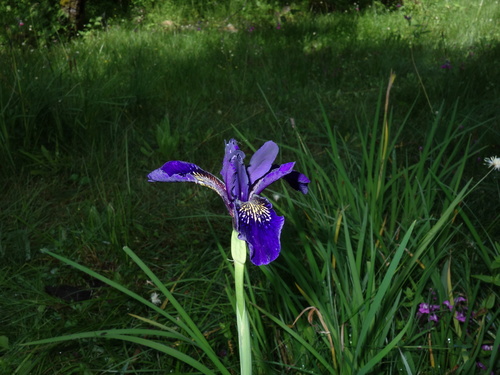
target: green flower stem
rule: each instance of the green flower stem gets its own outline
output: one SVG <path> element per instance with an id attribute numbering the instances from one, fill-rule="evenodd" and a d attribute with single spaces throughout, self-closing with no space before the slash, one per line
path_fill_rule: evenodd
<path id="1" fill-rule="evenodd" d="M 246 252 L 247 254 L 246 242 L 238 239 L 238 233 L 233 229 L 231 243 L 231 253 L 234 261 L 235 279 L 236 308 L 239 348 L 240 360 L 240 375 L 252 375 L 251 345 L 250 340 L 250 330 L 248 316 L 245 304 L 244 277 L 245 270 Z"/>

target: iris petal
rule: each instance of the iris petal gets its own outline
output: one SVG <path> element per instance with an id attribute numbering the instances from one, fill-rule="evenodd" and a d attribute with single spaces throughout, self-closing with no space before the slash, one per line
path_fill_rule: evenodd
<path id="1" fill-rule="evenodd" d="M 234 163 L 234 156 L 235 151 L 239 150 L 239 149 L 235 140 L 231 139 L 228 143 L 226 143 L 224 159 L 223 158 L 222 168 L 220 172 L 225 183 L 232 186 L 234 185 L 236 176 L 236 169 Z M 230 189 L 228 186 L 228 193 L 231 194 Z M 244 157 L 243 153 L 242 160 Z"/>
<path id="2" fill-rule="evenodd" d="M 238 201 L 236 205 L 239 237 L 241 240 L 245 240 L 248 244 L 250 256 L 252 263 L 259 266 L 268 264 L 273 261 L 279 256 L 280 250 L 280 235 L 284 222 L 284 218 L 277 215 L 272 208 L 272 206 L 265 198 L 258 196 L 253 196 L 250 201 L 244 202 Z"/>
<path id="3" fill-rule="evenodd" d="M 273 141 L 268 141 L 260 148 L 254 154 L 251 159 L 247 170 L 250 178 L 250 184 L 254 184 L 258 179 L 262 178 L 265 174 L 269 172 L 278 154 L 279 150 L 278 146 Z"/>
<path id="4" fill-rule="evenodd" d="M 249 190 L 250 186 L 249 182 L 249 178 L 246 167 L 243 162 L 244 154 L 240 151 L 241 155 L 236 155 L 234 159 L 234 165 L 236 169 L 236 178 L 234 184 L 234 188 L 233 190 L 235 194 L 234 196 L 235 198 L 243 201 L 247 201 L 249 197 Z"/>
<path id="5" fill-rule="evenodd" d="M 210 173 L 205 171 L 196 165 L 191 163 L 180 161 L 169 161 L 159 168 L 150 173 L 148 176 L 149 182 L 193 182 L 211 189 L 217 192 L 221 196 L 231 213 L 231 208 L 232 206 L 228 199 L 224 183 Z"/>
<path id="6" fill-rule="evenodd" d="M 249 188 L 248 177 L 244 163 L 245 154 L 240 150 L 235 140 L 231 139 L 226 145 L 221 174 L 226 187 L 228 198 L 232 201 L 236 199 L 243 200 L 247 200 Z"/>
<path id="7" fill-rule="evenodd" d="M 301 173 L 296 171 L 292 171 L 292 172 L 283 177 L 285 181 L 287 181 L 292 188 L 299 191 L 304 194 L 308 194 L 308 185 L 310 181 L 307 176 Z"/>
<path id="8" fill-rule="evenodd" d="M 289 162 L 272 169 L 266 174 L 254 185 L 251 194 L 259 194 L 267 187 L 274 182 L 284 177 L 288 174 L 292 172 L 295 162 Z"/>
<path id="9" fill-rule="evenodd" d="M 186 162 L 180 161 L 169 161 L 159 168 L 155 170 L 147 176 L 150 182 L 197 182 L 192 174 L 202 169 L 194 164 Z"/>

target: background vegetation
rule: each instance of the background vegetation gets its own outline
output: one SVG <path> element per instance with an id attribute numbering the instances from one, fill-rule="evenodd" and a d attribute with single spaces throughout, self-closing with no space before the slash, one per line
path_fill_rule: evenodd
<path id="1" fill-rule="evenodd" d="M 282 255 L 271 266 L 249 268 L 249 296 L 257 372 L 262 373 L 323 373 L 489 374 L 499 370 L 498 268 L 500 224 L 498 171 L 486 176 L 485 158 L 500 153 L 499 115 L 500 7 L 497 1 L 407 1 L 403 4 L 371 2 L 175 1 L 87 2 L 82 28 L 68 23 L 58 5 L 45 1 L 0 2 L 0 258 L 0 372 L 8 374 L 202 373 L 179 359 L 137 342 L 86 337 L 76 340 L 23 347 L 27 342 L 89 331 L 151 328 L 151 320 L 172 328 L 178 336 L 153 338 L 141 331 L 136 335 L 171 347 L 218 373 L 211 351 L 230 372 L 236 374 L 238 366 L 229 261 L 230 219 L 213 191 L 193 185 L 151 185 L 145 175 L 169 159 L 188 160 L 216 174 L 220 169 L 224 140 L 235 137 L 249 154 L 269 138 L 280 144 L 282 161 L 297 160 L 297 169 L 312 178 L 310 193 L 303 197 L 277 185 L 271 201 L 286 219 Z M 111 288 L 105 280 L 49 255 L 47 251 L 87 267 L 115 283 Z M 164 303 L 160 312 L 134 296 L 133 292 L 146 300 L 156 291 Z M 162 282 L 154 282 L 124 246 L 129 246 Z M 180 324 L 192 318 L 212 349 L 207 349 L 192 327 Z M 387 95 L 391 72 L 397 75 Z M 171 303 L 175 297 L 183 309 Z"/>

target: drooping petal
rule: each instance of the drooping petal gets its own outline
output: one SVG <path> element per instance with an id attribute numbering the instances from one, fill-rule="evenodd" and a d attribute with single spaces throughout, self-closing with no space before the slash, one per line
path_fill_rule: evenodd
<path id="1" fill-rule="evenodd" d="M 194 164 L 182 161 L 169 161 L 159 168 L 150 173 L 148 176 L 149 182 L 193 182 L 203 186 L 205 186 L 217 192 L 223 200 L 232 215 L 231 209 L 232 205 L 228 199 L 224 183 L 210 173 L 205 171 L 196 165 Z"/>
<path id="2" fill-rule="evenodd" d="M 301 192 L 304 194 L 308 194 L 308 185 L 310 181 L 307 176 L 301 173 L 296 171 L 292 171 L 292 172 L 283 177 L 285 181 L 287 181 L 292 188 Z"/>
<path id="3" fill-rule="evenodd" d="M 247 168 L 250 179 L 250 184 L 254 184 L 258 179 L 262 178 L 265 174 L 269 172 L 272 167 L 275 160 L 278 154 L 279 150 L 278 146 L 273 141 L 268 141 L 255 152 L 250 161 L 248 168 Z"/>
<path id="4" fill-rule="evenodd" d="M 257 195 L 261 193 L 265 188 L 274 182 L 284 177 L 293 171 L 293 169 L 295 162 L 290 162 L 277 166 L 272 166 L 276 168 L 272 169 L 259 180 L 257 182 L 252 188 L 251 195 L 255 194 Z"/>
<path id="5" fill-rule="evenodd" d="M 259 266 L 268 264 L 277 258 L 280 252 L 280 235 L 284 222 L 284 218 L 277 215 L 273 209 L 271 204 L 265 198 L 258 196 L 253 196 L 250 201 L 244 202 L 238 201 L 236 205 L 237 219 L 239 238 L 247 242 L 249 247 L 250 259 L 252 263 Z"/>

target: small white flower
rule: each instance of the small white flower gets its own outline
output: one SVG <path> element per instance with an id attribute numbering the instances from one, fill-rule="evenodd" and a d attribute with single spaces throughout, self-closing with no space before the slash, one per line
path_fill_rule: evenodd
<path id="1" fill-rule="evenodd" d="M 500 171 L 500 157 L 494 156 L 492 157 L 488 157 L 484 159 L 485 165 L 487 165 L 489 167 L 494 169 L 495 170 Z"/>
<path id="2" fill-rule="evenodd" d="M 159 297 L 159 294 L 155 292 L 154 291 L 151 295 L 151 302 L 156 305 L 160 305 L 162 303 Z"/>

